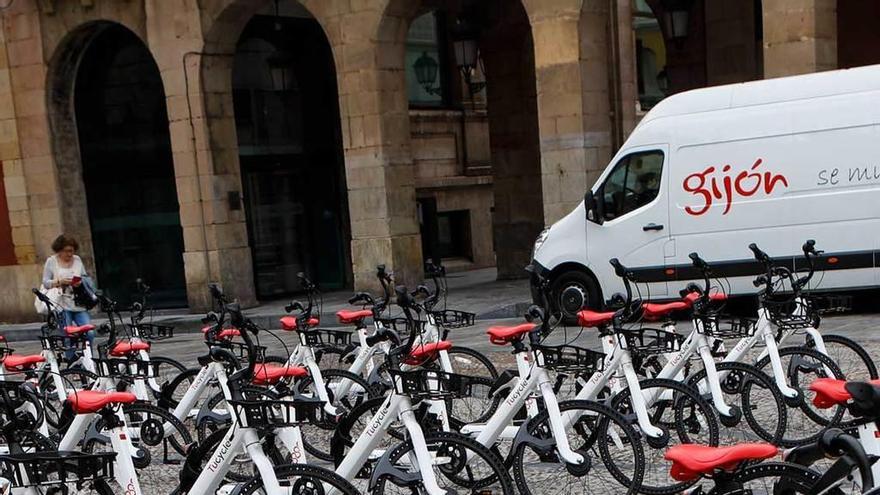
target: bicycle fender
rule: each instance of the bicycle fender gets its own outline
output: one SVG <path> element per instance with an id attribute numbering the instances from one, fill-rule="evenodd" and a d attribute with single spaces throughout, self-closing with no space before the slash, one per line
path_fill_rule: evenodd
<path id="1" fill-rule="evenodd" d="M 389 449 L 378 461 L 372 473 L 369 484 L 369 490 L 373 491 L 380 478 L 387 477 L 396 485 L 412 488 L 417 486 L 422 480 L 420 472 L 409 472 L 398 469 L 390 460 L 390 454 L 396 449 Z"/>
<path id="2" fill-rule="evenodd" d="M 512 443 L 511 452 L 515 452 L 522 443 L 534 449 L 540 454 L 549 454 L 553 452 L 556 446 L 556 442 L 554 438 L 541 439 L 529 433 L 529 427 L 533 419 L 531 418 L 521 425 Z"/>

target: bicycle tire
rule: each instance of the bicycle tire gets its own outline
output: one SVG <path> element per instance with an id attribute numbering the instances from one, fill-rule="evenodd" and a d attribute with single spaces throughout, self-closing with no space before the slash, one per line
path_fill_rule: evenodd
<path id="1" fill-rule="evenodd" d="M 307 484 L 318 482 L 329 485 L 343 495 L 356 495 L 360 493 L 350 482 L 333 472 L 317 466 L 302 464 L 289 464 L 282 466 L 275 466 L 275 473 L 280 482 L 284 479 L 281 486 L 293 486 L 293 493 L 326 493 L 322 488 L 312 488 Z M 263 488 L 263 483 L 261 477 L 255 477 L 243 485 L 237 493 L 241 495 L 253 495 Z M 290 483 L 290 478 L 298 478 L 294 483 Z"/>
<path id="2" fill-rule="evenodd" d="M 638 382 L 642 391 L 658 388 L 673 390 L 672 398 L 666 399 L 661 391 L 653 405 L 647 405 L 652 425 L 663 427 L 670 435 L 666 443 L 660 448 L 652 448 L 647 441 L 645 435 L 639 432 L 645 459 L 646 468 L 639 492 L 652 495 L 665 495 L 681 492 L 694 483 L 676 481 L 669 476 L 669 469 L 672 464 L 664 459 L 665 450 L 674 444 L 696 443 L 713 446 L 719 445 L 719 424 L 713 407 L 708 401 L 701 397 L 694 387 L 668 379 L 646 379 Z M 632 394 L 630 388 L 625 388 L 613 397 L 610 404 L 611 408 L 628 420 L 634 429 L 638 428 L 638 423 L 629 401 Z M 664 414 L 670 405 L 672 414 L 670 418 Z M 707 435 L 696 437 L 703 429 Z M 700 413 L 701 418 L 695 416 Z"/>
<path id="3" fill-rule="evenodd" d="M 535 487 L 531 486 L 535 481 L 550 480 L 555 491 L 563 492 L 560 487 L 565 477 L 581 479 L 594 471 L 596 463 L 594 459 L 597 453 L 610 478 L 604 481 L 604 488 L 609 489 L 608 493 L 625 493 L 629 495 L 636 493 L 641 486 L 646 468 L 645 454 L 639 439 L 639 435 L 624 417 L 609 407 L 597 402 L 581 400 L 559 402 L 560 413 L 575 410 L 584 411 L 570 429 L 576 434 L 577 442 L 569 441 L 572 449 L 590 459 L 589 470 L 583 473 L 575 473 L 559 460 L 555 452 L 543 453 L 524 443 L 511 453 L 510 458 L 517 487 L 522 495 L 531 495 Z M 539 438 L 552 438 L 549 427 L 549 412 L 545 409 L 522 426 L 532 435 Z M 548 477 L 526 472 L 526 454 L 537 456 L 536 466 L 554 463 L 559 472 Z M 581 484 L 581 492 L 588 493 L 599 489 L 601 479 L 592 477 Z M 618 442 L 623 450 L 622 457 L 613 454 L 610 449 Z M 632 473 L 624 473 L 621 467 L 624 462 L 631 463 Z M 606 433 L 612 428 L 619 432 L 616 439 Z M 573 492 L 570 481 L 567 485 L 569 493 L 579 493 L 576 486 Z"/>
<path id="4" fill-rule="evenodd" d="M 179 398 L 182 398 L 196 377 L 202 370 L 202 368 L 190 368 L 183 371 L 173 378 L 166 384 L 162 384 L 162 390 L 158 399 L 160 407 L 172 410 L 179 404 Z"/>
<path id="5" fill-rule="evenodd" d="M 738 362 L 722 362 L 715 365 L 719 374 L 727 372 L 727 376 L 721 384 L 722 391 L 729 395 L 740 396 L 741 402 L 739 408 L 746 423 L 759 439 L 772 444 L 777 444 L 783 439 L 788 423 L 787 409 L 784 398 L 770 377 L 754 366 Z M 763 406 L 772 411 L 769 413 L 777 418 L 775 426 L 768 424 L 766 419 L 757 417 L 756 408 Z M 688 378 L 687 384 L 696 388 L 698 383 L 706 378 L 706 371 L 703 367 Z M 753 398 L 748 392 L 754 391 L 756 386 L 765 391 L 766 396 L 761 400 Z M 747 381 L 743 379 L 742 375 L 750 375 L 751 379 Z"/>
<path id="6" fill-rule="evenodd" d="M 153 373 L 153 376 L 156 382 L 160 387 L 165 382 L 170 382 L 170 380 L 187 370 L 187 367 L 175 359 L 163 356 L 150 356 L 150 367 Z M 164 365 L 169 367 L 175 371 L 170 374 L 166 374 L 158 369 Z M 153 391 L 155 394 L 161 391 Z M 169 377 L 167 378 L 163 379 L 163 377 Z"/>
<path id="7" fill-rule="evenodd" d="M 832 334 L 822 335 L 822 339 L 825 344 L 828 356 L 834 360 L 848 380 L 857 380 L 861 381 L 874 380 L 880 377 L 877 367 L 867 351 L 863 347 L 853 340 L 842 335 Z M 856 366 L 863 365 L 862 369 L 865 373 L 856 374 L 851 372 L 850 369 L 833 356 L 830 348 L 836 345 L 847 348 L 858 357 L 861 363 L 856 363 Z M 807 335 L 805 345 L 808 348 L 815 349 L 815 342 Z"/>
<path id="8" fill-rule="evenodd" d="M 449 463 L 436 465 L 437 482 L 441 487 L 446 486 L 443 482 L 444 478 L 452 482 L 453 486 L 465 488 L 471 493 L 479 493 L 483 492 L 507 494 L 512 495 L 516 493 L 513 482 L 502 460 L 494 453 L 468 436 L 452 432 L 425 433 L 425 440 L 429 451 L 438 451 L 443 449 L 443 458 L 449 459 Z M 412 448 L 412 443 L 408 440 L 401 443 L 390 451 L 388 458 L 393 464 L 406 455 L 408 459 Z M 397 486 L 386 477 L 379 477 L 372 493 L 377 494 L 386 493 L 386 489 Z M 484 462 L 491 474 L 474 479 L 473 470 L 475 462 L 478 458 Z M 458 475 L 466 468 L 469 479 L 463 479 Z M 399 469 L 406 470 L 407 465 L 399 465 Z M 471 453 L 461 452 L 466 449 Z"/>
<path id="9" fill-rule="evenodd" d="M 126 417 L 127 433 L 135 449 L 146 455 L 139 459 L 133 459 L 139 476 L 154 483 L 173 486 L 178 476 L 177 470 L 167 469 L 167 465 L 178 465 L 184 461 L 186 447 L 193 441 L 190 433 L 180 421 L 167 411 L 149 404 L 134 403 L 123 405 L 123 413 Z M 82 449 L 86 452 L 95 452 L 97 448 L 103 451 L 112 449 L 112 445 L 101 438 L 91 438 L 83 441 Z M 105 439 L 108 434 L 102 427 L 103 420 L 97 415 L 95 428 Z M 164 427 L 166 422 L 171 424 L 174 431 L 170 438 L 164 437 Z"/>
<path id="10" fill-rule="evenodd" d="M 329 461 L 333 459 L 329 440 L 331 439 L 338 424 L 334 417 L 326 420 L 313 422 L 302 425 L 301 429 L 303 444 L 308 454 L 324 461 Z M 332 387 L 327 387 L 327 391 L 333 405 L 337 407 L 341 407 L 346 411 L 351 411 L 365 400 L 374 396 L 375 392 L 369 385 L 365 379 L 346 370 L 321 370 L 322 378 L 326 386 L 332 383 L 333 378 L 352 380 L 363 392 L 349 390 L 349 396 L 341 400 L 333 396 Z M 312 391 L 306 389 L 314 382 L 310 375 L 300 380 L 296 385 L 298 391 L 304 395 L 311 396 L 318 396 Z"/>
<path id="11" fill-rule="evenodd" d="M 815 483 L 820 478 L 819 474 L 812 470 L 799 465 L 783 462 L 764 462 L 741 468 L 732 478 L 732 490 L 721 490 L 716 487 L 709 491 L 709 495 L 721 495 L 749 493 L 756 495 L 781 495 L 808 494 Z M 765 479 L 770 483 L 769 488 L 765 483 L 764 490 L 746 489 L 743 485 L 760 481 Z M 841 495 L 839 490 L 832 489 L 825 495 Z"/>
<path id="12" fill-rule="evenodd" d="M 45 373 L 40 377 L 40 389 L 42 392 L 46 423 L 54 429 L 58 429 L 61 425 L 59 423 L 60 416 L 66 396 L 59 400 L 55 400 L 55 383 L 51 376 L 52 375 L 47 368 Z M 59 371 L 65 386 L 72 386 L 77 389 L 88 390 L 94 385 L 98 378 L 96 374 L 83 368 L 69 368 Z"/>
<path id="13" fill-rule="evenodd" d="M 789 361 L 784 370 L 789 386 L 798 390 L 801 398 L 796 402 L 787 402 L 787 418 L 786 435 L 775 444 L 788 447 L 814 441 L 820 436 L 824 428 L 839 425 L 845 412 L 845 406 L 835 406 L 825 410 L 828 414 L 821 414 L 811 406 L 813 393 L 808 390 L 808 385 L 817 378 L 828 377 L 825 368 L 831 372 L 831 378 L 844 379 L 843 373 L 831 359 L 815 350 L 801 346 L 780 348 L 778 354 L 785 364 L 784 357 L 800 355 L 800 359 L 796 361 Z M 763 371 L 770 366 L 770 357 L 766 356 L 757 363 L 756 367 Z M 799 373 L 800 370 L 809 371 L 811 375 L 803 374 Z M 800 385 L 800 376 L 804 376 L 804 384 Z M 805 437 L 801 437 L 797 432 L 809 434 Z M 806 417 L 810 421 L 805 421 L 802 416 Z M 804 357 L 810 358 L 805 361 Z"/>

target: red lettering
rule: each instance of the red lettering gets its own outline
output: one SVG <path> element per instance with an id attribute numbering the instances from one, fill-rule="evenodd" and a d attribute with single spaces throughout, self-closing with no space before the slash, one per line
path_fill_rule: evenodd
<path id="1" fill-rule="evenodd" d="M 725 207 L 721 215 L 726 215 L 731 209 L 736 196 L 743 197 L 749 197 L 755 195 L 762 186 L 765 194 L 771 194 L 779 183 L 784 187 L 788 187 L 789 183 L 784 175 L 765 171 L 757 171 L 764 161 L 759 157 L 748 170 L 744 170 L 734 175 L 731 165 L 725 163 L 720 172 L 720 176 L 715 175 L 716 170 L 715 166 L 710 166 L 701 172 L 697 172 L 686 177 L 682 185 L 684 190 L 691 193 L 703 203 L 696 207 L 686 206 L 684 211 L 693 216 L 701 216 L 711 209 L 714 199 L 723 200 Z M 707 183 L 711 184 L 708 189 Z"/>

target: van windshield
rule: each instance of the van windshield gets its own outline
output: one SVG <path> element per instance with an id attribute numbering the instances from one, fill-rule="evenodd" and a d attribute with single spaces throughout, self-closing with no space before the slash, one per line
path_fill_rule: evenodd
<path id="1" fill-rule="evenodd" d="M 606 221 L 618 218 L 653 201 L 659 194 L 664 155 L 662 151 L 656 151 L 641 152 L 628 155 L 619 161 L 600 189 L 600 194 L 602 202 L 602 214 Z"/>

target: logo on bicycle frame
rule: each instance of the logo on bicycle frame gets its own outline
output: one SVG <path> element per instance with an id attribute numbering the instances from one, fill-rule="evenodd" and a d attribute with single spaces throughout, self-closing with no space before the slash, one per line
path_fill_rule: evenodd
<path id="1" fill-rule="evenodd" d="M 702 203 L 697 206 L 685 206 L 685 212 L 692 216 L 700 216 L 708 212 L 715 201 L 721 201 L 726 205 L 721 215 L 726 215 L 730 210 L 735 198 L 745 198 L 753 196 L 762 191 L 764 195 L 769 195 L 780 185 L 787 188 L 789 184 L 785 175 L 759 170 L 763 163 L 763 159 L 758 158 L 749 169 L 736 173 L 730 164 L 725 164 L 718 172 L 715 166 L 710 166 L 700 172 L 693 173 L 685 178 L 682 185 L 683 189 L 699 199 Z"/>

